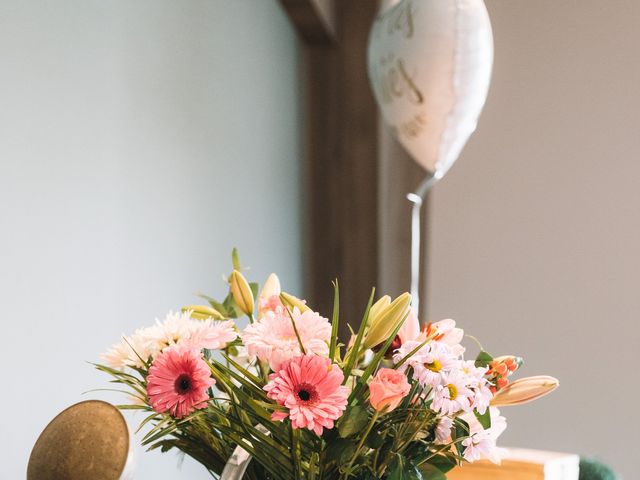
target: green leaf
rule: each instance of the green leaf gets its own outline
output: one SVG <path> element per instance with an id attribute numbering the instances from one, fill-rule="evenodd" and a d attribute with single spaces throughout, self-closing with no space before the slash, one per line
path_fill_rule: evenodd
<path id="1" fill-rule="evenodd" d="M 239 310 L 231 293 L 230 292 L 223 301 L 222 307 L 228 315 L 226 315 L 230 318 L 239 318 Z"/>
<path id="2" fill-rule="evenodd" d="M 365 443 L 368 447 L 376 450 L 380 448 L 384 443 L 385 437 L 379 432 L 374 429 L 372 429 L 366 439 Z"/>
<path id="3" fill-rule="evenodd" d="M 430 342 L 430 339 L 428 339 L 421 343 L 412 350 L 406 355 L 397 363 L 393 366 L 393 369 L 397 369 L 401 366 L 407 361 L 414 355 L 429 342 Z"/>
<path id="4" fill-rule="evenodd" d="M 493 358 L 490 354 L 485 351 L 481 351 L 476 358 L 475 362 L 475 366 L 478 367 L 488 367 L 491 362 Z"/>
<path id="5" fill-rule="evenodd" d="M 479 422 L 483 428 L 483 429 L 487 430 L 487 429 L 491 428 L 491 419 L 490 410 L 491 409 L 487 408 L 484 414 L 480 414 L 477 410 L 474 410 L 474 413 Z"/>
<path id="6" fill-rule="evenodd" d="M 315 451 L 311 456 L 311 458 L 309 464 L 308 473 L 309 471 L 308 480 L 316 480 L 318 471 L 319 458 L 319 454 Z"/>
<path id="7" fill-rule="evenodd" d="M 464 448 L 462 445 L 462 439 L 467 438 L 470 434 L 470 428 L 467 422 L 459 418 L 455 419 L 455 432 L 456 448 L 460 456 L 462 456 Z"/>
<path id="8" fill-rule="evenodd" d="M 458 465 L 455 460 L 456 459 L 446 455 L 440 454 L 436 455 L 429 460 L 428 464 L 437 468 L 442 472 L 446 473 Z M 422 469 L 422 465 L 420 468 Z"/>
<path id="9" fill-rule="evenodd" d="M 241 271 L 241 265 L 240 263 L 238 249 L 234 247 L 232 251 L 232 264 L 234 269 L 238 271 Z"/>
<path id="10" fill-rule="evenodd" d="M 359 328 L 358 333 L 351 347 L 346 354 L 347 358 L 347 365 L 343 370 L 344 376 L 344 380 L 343 384 L 346 384 L 357 359 L 360 354 L 360 350 L 361 344 L 367 324 L 370 310 L 373 303 L 373 299 L 375 294 L 375 288 L 373 288 Z"/>
<path id="11" fill-rule="evenodd" d="M 369 420 L 366 408 L 356 405 L 357 406 L 350 407 L 341 418 L 338 424 L 338 431 L 341 437 L 345 438 L 360 432 L 366 427 Z"/>
<path id="12" fill-rule="evenodd" d="M 249 282 L 250 289 L 251 289 L 254 300 L 258 297 L 259 289 L 259 284 L 256 282 Z"/>
<path id="13" fill-rule="evenodd" d="M 418 467 L 421 473 L 424 480 L 446 480 L 446 475 L 440 469 L 435 466 L 428 463 L 425 463 Z"/>
<path id="14" fill-rule="evenodd" d="M 226 311 L 226 309 L 223 304 L 222 304 L 215 299 L 211 297 L 204 294 L 198 294 L 197 296 L 205 300 L 216 310 L 224 317 L 227 318 L 229 317 L 229 312 Z"/>
<path id="15" fill-rule="evenodd" d="M 339 438 L 329 443 L 325 454 L 326 458 L 336 462 L 336 464 L 341 465 L 350 461 L 356 450 L 356 443 L 349 439 L 341 439 Z"/>
<path id="16" fill-rule="evenodd" d="M 339 286 L 337 278 L 333 283 L 334 289 L 334 300 L 333 304 L 332 325 L 332 330 L 330 344 L 330 350 L 329 357 L 332 361 L 336 362 L 336 349 L 338 353 L 338 358 L 340 355 L 340 350 L 337 344 L 338 331 L 339 323 Z"/>
<path id="17" fill-rule="evenodd" d="M 396 453 L 388 468 L 388 472 L 385 478 L 388 480 L 423 480 L 424 478 L 420 470 L 416 466 L 403 456 L 397 453 Z"/>

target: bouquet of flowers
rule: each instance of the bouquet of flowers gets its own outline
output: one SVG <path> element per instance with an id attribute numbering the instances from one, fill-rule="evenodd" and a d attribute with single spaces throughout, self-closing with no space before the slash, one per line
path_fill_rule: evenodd
<path id="1" fill-rule="evenodd" d="M 339 342 L 339 289 L 336 281 L 333 313 L 330 320 L 310 308 L 305 302 L 281 290 L 278 278 L 272 273 L 258 295 L 258 286 L 245 280 L 234 250 L 234 268 L 228 279 L 228 295 L 220 301 L 204 296 L 208 305 L 185 306 L 180 313 L 170 313 L 165 320 L 125 336 L 102 357 L 104 363 L 95 366 L 113 377 L 112 382 L 124 385 L 131 401 L 118 407 L 146 412 L 139 429 L 146 428 L 142 443 L 152 449 L 178 449 L 201 463 L 215 478 L 280 479 L 443 479 L 454 466 L 484 458 L 499 463 L 501 453 L 495 442 L 507 425 L 496 407 L 526 403 L 551 391 L 559 384 L 553 377 L 537 376 L 510 382 L 510 376 L 523 362 L 516 356 L 493 357 L 482 350 L 475 360 L 464 360 L 463 332 L 452 319 L 431 323 L 421 329 L 406 293 L 392 300 L 388 295 L 377 299 L 373 290 L 358 328 L 345 345 Z"/>

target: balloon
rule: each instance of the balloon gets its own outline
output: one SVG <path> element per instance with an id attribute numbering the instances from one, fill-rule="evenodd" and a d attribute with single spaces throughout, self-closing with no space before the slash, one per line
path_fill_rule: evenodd
<path id="1" fill-rule="evenodd" d="M 487 96 L 493 60 L 493 41 L 490 20 L 483 0 L 403 0 L 392 2 L 392 6 L 381 11 L 374 23 L 369 37 L 368 60 L 369 76 L 376 100 L 386 123 L 390 126 L 398 140 L 417 162 L 432 174 L 441 178 L 456 160 L 476 125 Z"/>

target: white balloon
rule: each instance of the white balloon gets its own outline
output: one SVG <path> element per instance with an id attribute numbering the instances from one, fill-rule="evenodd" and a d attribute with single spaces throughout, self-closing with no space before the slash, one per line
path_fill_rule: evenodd
<path id="1" fill-rule="evenodd" d="M 485 102 L 489 86 L 493 61 L 493 40 L 490 20 L 483 0 L 391 0 L 391 5 L 381 11 L 374 23 L 369 37 L 368 60 L 369 77 L 384 120 L 391 127 L 399 141 L 417 162 L 434 175 L 441 177 L 453 164 L 476 127 L 477 121 Z"/>

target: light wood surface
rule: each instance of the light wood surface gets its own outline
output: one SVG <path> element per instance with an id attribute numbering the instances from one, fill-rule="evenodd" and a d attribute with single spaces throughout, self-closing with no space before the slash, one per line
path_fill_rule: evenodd
<path id="1" fill-rule="evenodd" d="M 535 450 L 508 448 L 501 465 L 496 465 L 486 461 L 475 462 L 455 469 L 447 474 L 447 480 L 579 480 L 579 455 Z"/>

